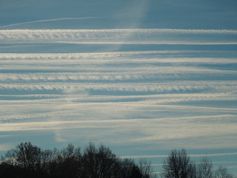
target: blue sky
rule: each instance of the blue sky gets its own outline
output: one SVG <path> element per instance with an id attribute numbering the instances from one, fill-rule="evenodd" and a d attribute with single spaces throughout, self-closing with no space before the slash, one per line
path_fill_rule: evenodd
<path id="1" fill-rule="evenodd" d="M 13 147 L 21 141 L 31 141 L 46 148 L 61 147 L 69 143 L 85 146 L 89 142 L 108 145 L 119 155 L 136 159 L 151 159 L 154 170 L 158 171 L 164 155 L 174 148 L 187 148 L 193 159 L 198 159 L 203 156 L 208 156 L 213 160 L 215 165 L 225 165 L 233 174 L 237 167 L 237 144 L 236 140 L 237 132 L 237 59 L 237 2 L 233 0 L 145 0 L 123 0 L 119 1 L 103 0 L 99 1 L 91 0 L 84 1 L 68 0 L 43 0 L 39 2 L 35 0 L 0 0 L 0 149 L 1 153 Z"/>
<path id="2" fill-rule="evenodd" d="M 41 0 L 40 3 L 35 0 L 25 0 L 21 1 L 13 0 L 1 0 L 0 5 L 0 15 L 1 19 L 0 24 L 1 26 L 19 23 L 41 20 L 67 18 L 80 18 L 77 20 L 68 20 L 46 23 L 24 24 L 26 25 L 13 26 L 16 28 L 126 28 L 130 27 L 159 28 L 206 28 L 204 29 L 215 28 L 220 29 L 227 28 L 236 29 L 237 25 L 236 15 L 237 16 L 236 8 L 237 4 L 235 0 L 172 0 L 128 0 L 130 1 L 122 0 L 118 1 L 104 0 L 98 2 L 94 0 L 83 1 L 81 0 L 75 1 L 77 0 Z"/>

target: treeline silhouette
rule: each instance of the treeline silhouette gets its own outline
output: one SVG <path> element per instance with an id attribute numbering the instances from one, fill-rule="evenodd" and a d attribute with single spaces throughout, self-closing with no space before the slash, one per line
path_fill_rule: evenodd
<path id="1" fill-rule="evenodd" d="M 202 158 L 202 160 L 198 163 L 193 162 L 187 154 L 187 152 L 183 149 L 181 150 L 175 150 L 171 151 L 170 155 L 168 156 L 164 162 L 163 167 L 163 171 L 161 175 L 162 178 L 235 178 L 234 176 L 229 173 L 228 173 L 227 169 L 223 167 L 219 167 L 218 169 L 214 169 L 212 162 L 206 158 Z"/>
<path id="2" fill-rule="evenodd" d="M 234 178 L 234 176 L 228 173 L 226 168 L 221 167 L 215 170 L 211 161 L 205 158 L 198 164 L 194 163 L 187 154 L 185 150 L 175 150 L 171 151 L 170 155 L 165 159 L 162 172 L 158 175 L 152 174 L 151 164 L 144 162 L 136 163 L 130 159 L 122 159 L 118 157 L 107 147 L 103 146 L 97 147 L 90 143 L 82 153 L 80 148 L 70 144 L 65 148 L 61 150 L 56 149 L 52 150 L 44 150 L 37 146 L 33 145 L 30 142 L 20 143 L 15 149 L 9 151 L 2 157 L 0 165 L 0 178 L 150 178 L 154 177 L 171 178 Z"/>
<path id="3" fill-rule="evenodd" d="M 56 149 L 52 150 L 44 150 L 28 142 L 17 145 L 16 149 L 7 152 L 3 157 L 0 166 L 0 178 L 150 178 L 150 168 L 148 164 L 141 164 L 138 166 L 134 161 L 127 159 L 119 159 L 116 155 L 112 153 L 110 149 L 104 146 L 96 147 L 91 143 L 82 154 L 80 148 L 70 145 L 65 148 L 61 150 Z"/>

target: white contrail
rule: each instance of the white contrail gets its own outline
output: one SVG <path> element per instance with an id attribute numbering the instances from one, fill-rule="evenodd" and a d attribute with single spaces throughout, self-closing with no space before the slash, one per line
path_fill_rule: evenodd
<path id="1" fill-rule="evenodd" d="M 97 19 L 100 17 L 64 17 L 62 18 L 43 19 L 37 20 L 23 22 L 11 24 L 0 26 L 0 29 L 4 29 L 10 27 L 14 27 L 24 25 L 39 23 L 50 22 L 64 21 L 79 20 L 86 20 L 93 19 Z"/>
<path id="2" fill-rule="evenodd" d="M 90 32 L 88 33 L 96 32 L 100 33 L 104 32 L 110 33 L 115 32 L 113 33 L 125 32 L 132 33 L 130 32 L 141 33 L 199 33 L 216 34 L 214 33 L 221 34 L 237 34 L 237 30 L 233 29 L 175 29 L 155 28 L 124 28 L 118 29 L 120 28 L 115 28 L 113 29 L 4 29 L 0 30 L 0 31 L 4 32 L 8 31 L 17 33 L 22 32 L 46 32 L 44 33 L 51 32 L 65 33 L 76 32 Z M 64 19 L 85 19 L 89 18 L 93 19 L 98 17 L 83 17 L 79 18 L 59 18 L 59 20 Z M 41 21 L 49 21 L 47 20 L 38 20 Z M 55 21 L 57 19 L 52 19 L 52 21 Z M 28 22 L 25 22 L 25 23 L 29 23 Z M 32 23 L 33 22 L 29 22 L 30 23 Z"/>
<path id="3" fill-rule="evenodd" d="M 190 30 L 184 29 L 180 30 L 170 29 L 85 29 L 81 30 L 77 29 L 38 29 L 34 30 L 26 29 L 18 29 L 14 30 L 0 30 L 0 38 L 2 44 L 8 43 L 12 43 L 16 44 L 21 43 L 55 43 L 78 44 L 115 44 L 119 45 L 124 44 L 181 44 L 185 45 L 189 44 L 198 45 L 215 45 L 226 44 L 233 45 L 237 44 L 236 36 L 237 34 L 237 30 Z M 207 35 L 210 34 L 215 35 L 215 38 L 208 38 Z M 192 35 L 185 38 L 178 33 L 184 33 L 184 35 Z M 227 35 L 230 37 L 222 38 Z"/>

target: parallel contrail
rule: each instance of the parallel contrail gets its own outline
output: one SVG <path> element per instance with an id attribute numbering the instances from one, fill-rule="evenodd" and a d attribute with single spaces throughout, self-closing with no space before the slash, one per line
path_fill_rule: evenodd
<path id="1" fill-rule="evenodd" d="M 62 18 L 43 19 L 31 21 L 29 21 L 17 23 L 6 25 L 0 26 L 0 29 L 2 29 L 10 27 L 14 27 L 22 25 L 26 25 L 31 24 L 38 23 L 51 22 L 64 21 L 68 20 L 66 21 L 75 20 L 84 20 L 93 19 L 97 19 L 100 17 L 64 17 Z"/>
<path id="2" fill-rule="evenodd" d="M 211 29 L 207 30 L 201 29 L 191 30 L 193 29 L 33 29 L 16 29 L 14 30 L 0 30 L 0 36 L 1 44 L 5 44 L 34 43 L 32 44 L 41 43 L 54 43 L 77 44 L 115 44 L 119 45 L 124 44 L 181 44 L 186 45 L 190 44 L 203 45 L 211 45 L 228 44 L 237 45 L 237 30 L 217 30 Z M 207 35 L 213 35 L 209 38 L 207 38 Z"/>

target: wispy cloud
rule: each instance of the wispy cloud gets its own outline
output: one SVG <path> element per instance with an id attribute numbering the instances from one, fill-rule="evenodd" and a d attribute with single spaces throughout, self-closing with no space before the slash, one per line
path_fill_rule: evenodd
<path id="1" fill-rule="evenodd" d="M 235 58 L 236 54 L 233 50 L 236 43 L 237 31 L 233 30 L 149 29 L 123 29 L 65 30 L 61 29 L 47 30 L 0 30 L 1 45 L 9 44 L 13 45 L 17 44 L 30 53 L 4 53 L 5 48 L 0 48 L 2 52 L 0 56 L 0 133 L 22 133 L 35 132 L 39 133 L 46 132 L 54 133 L 55 142 L 65 142 L 81 139 L 99 142 L 125 145 L 129 144 L 136 145 L 151 145 L 152 149 L 160 144 L 167 148 L 178 146 L 190 148 L 225 148 L 230 147 L 235 149 L 236 145 L 232 140 L 237 134 L 235 105 L 237 96 L 236 68 L 237 62 Z M 36 53 L 29 52 L 27 43 L 37 44 L 44 43 L 62 43 L 97 44 L 119 44 L 114 52 L 108 52 L 102 48 L 100 52 L 86 53 L 55 53 L 51 52 L 45 53 L 41 49 Z M 164 50 L 159 49 L 146 51 L 142 47 L 134 50 L 120 51 L 120 44 L 163 44 L 196 44 L 203 46 L 210 43 L 215 50 L 210 50 L 205 48 L 197 50 L 186 49 Z M 225 52 L 220 56 L 216 57 L 212 54 L 217 51 L 215 44 L 231 44 L 232 50 L 221 49 Z"/>
<path id="2" fill-rule="evenodd" d="M 74 21 L 83 20 L 98 19 L 98 17 L 61 17 L 63 18 L 58 18 L 46 19 L 42 19 L 38 20 L 30 21 L 23 22 L 10 24 L 6 25 L 0 26 L 0 29 L 6 29 L 10 27 L 12 28 L 12 27 L 16 28 L 17 27 L 26 25 L 30 25 L 38 23 L 46 23 L 51 22 L 66 21 Z"/>
<path id="3" fill-rule="evenodd" d="M 7 144 L 0 144 L 0 151 L 2 152 L 3 151 L 7 151 L 12 148 L 12 146 Z"/>
<path id="4" fill-rule="evenodd" d="M 54 30 L 56 29 L 35 30 L 23 29 L 21 30 L 0 30 L 0 38 L 3 44 L 6 43 L 50 43 L 91 44 L 156 44 L 196 44 L 207 45 L 214 44 L 212 45 L 225 44 L 237 44 L 235 37 L 237 35 L 237 31 L 233 30 L 198 30 L 176 29 L 86 29 L 82 30 L 68 29 L 67 30 L 61 29 Z M 209 37 L 210 33 L 213 37 Z"/>

